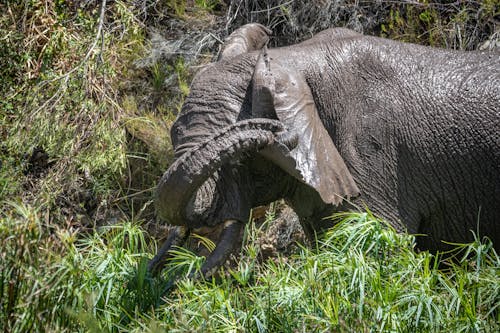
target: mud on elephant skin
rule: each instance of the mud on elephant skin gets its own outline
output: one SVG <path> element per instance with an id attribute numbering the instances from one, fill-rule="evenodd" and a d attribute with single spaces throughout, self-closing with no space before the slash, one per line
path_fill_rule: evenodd
<path id="1" fill-rule="evenodd" d="M 227 40 L 218 62 L 209 65 L 196 75 L 189 94 L 170 132 L 177 158 L 163 176 L 157 188 L 156 205 L 159 219 L 176 227 L 159 253 L 150 263 L 150 269 L 156 272 L 162 268 L 171 246 L 181 245 L 193 229 L 222 227 L 221 236 L 215 251 L 210 254 L 201 272 L 206 276 L 211 275 L 240 243 L 239 236 L 252 208 L 283 198 L 295 210 L 306 233 L 310 235 L 329 226 L 322 218 L 332 213 L 366 205 L 375 213 L 391 222 L 397 229 L 427 235 L 418 239 L 420 249 L 441 250 L 447 246 L 443 241 L 463 242 L 471 240 L 473 230 L 491 238 L 496 248 L 500 248 L 500 114 L 500 53 L 449 51 L 366 36 L 341 28 L 327 30 L 300 44 L 267 50 L 268 30 L 257 23 L 238 28 Z"/>

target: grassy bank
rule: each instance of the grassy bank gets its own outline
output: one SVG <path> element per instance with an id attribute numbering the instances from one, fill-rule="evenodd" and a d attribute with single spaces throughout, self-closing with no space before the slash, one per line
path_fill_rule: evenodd
<path id="1" fill-rule="evenodd" d="M 20 205 L 13 205 L 15 213 L 2 216 L 2 259 L 9 263 L 1 273 L 0 288 L 2 295 L 0 321 L 7 332 L 42 331 L 128 331 L 148 332 L 173 331 L 233 332 L 238 331 L 269 332 L 311 331 L 318 332 L 341 331 L 351 332 L 372 331 L 395 332 L 496 332 L 500 327 L 500 259 L 487 239 L 457 247 L 454 260 L 442 261 L 439 267 L 436 258 L 426 252 L 415 253 L 413 236 L 397 233 L 384 222 L 375 218 L 369 213 L 356 213 L 337 216 L 340 222 L 312 247 L 302 247 L 295 256 L 261 261 L 256 227 L 251 223 L 247 229 L 239 264 L 223 273 L 218 281 L 202 281 L 185 278 L 191 271 L 199 269 L 204 259 L 180 248 L 161 278 L 153 279 L 146 274 L 145 266 L 154 246 L 147 241 L 147 235 L 139 223 L 124 221 L 118 225 L 104 227 L 92 234 L 79 239 L 63 230 L 52 230 L 43 224 L 35 209 Z M 54 254 L 55 243 L 61 250 Z M 179 277 L 172 286 L 172 276 Z M 263 228 L 273 222 L 268 219 Z"/>

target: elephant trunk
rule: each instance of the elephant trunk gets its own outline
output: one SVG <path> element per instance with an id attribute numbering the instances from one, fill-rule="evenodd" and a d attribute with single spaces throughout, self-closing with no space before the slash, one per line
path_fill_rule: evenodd
<path id="1" fill-rule="evenodd" d="M 176 160 L 165 173 L 158 184 L 155 202 L 158 216 L 173 225 L 186 225 L 186 208 L 190 199 L 203 183 L 219 168 L 226 163 L 237 160 L 247 153 L 265 148 L 275 142 L 276 133 L 284 131 L 284 127 L 280 121 L 266 119 L 250 119 L 235 123 L 224 128 L 217 134 L 191 148 Z"/>

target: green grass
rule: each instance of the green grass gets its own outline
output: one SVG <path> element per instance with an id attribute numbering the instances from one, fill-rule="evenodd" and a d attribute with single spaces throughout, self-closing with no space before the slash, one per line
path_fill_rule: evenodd
<path id="1" fill-rule="evenodd" d="M 140 223 L 128 221 L 101 229 L 79 240 L 67 230 L 49 228 L 35 209 L 19 204 L 10 204 L 13 209 L 0 220 L 0 244 L 3 248 L 0 287 L 0 326 L 10 332 L 37 331 L 197 331 L 220 332 L 241 331 L 264 332 L 311 331 L 448 332 L 494 332 L 499 330 L 500 308 L 500 259 L 488 239 L 458 246 L 454 261 L 442 261 L 439 269 L 435 257 L 426 252 L 415 253 L 413 236 L 397 233 L 384 222 L 367 213 L 351 213 L 335 216 L 340 222 L 325 234 L 313 247 L 302 247 L 296 255 L 286 258 L 273 258 L 260 263 L 256 227 L 249 223 L 239 265 L 224 271 L 219 280 L 205 281 L 187 279 L 189 272 L 200 268 L 203 259 L 183 249 L 178 250 L 161 278 L 153 279 L 146 272 L 146 262 L 153 252 L 152 245 Z M 172 286 L 172 276 L 180 277 Z"/>
<path id="2" fill-rule="evenodd" d="M 50 217 L 46 223 L 58 227 L 64 226 L 84 229 L 109 222 L 109 216 L 133 216 L 149 204 L 151 190 L 171 159 L 171 144 L 167 137 L 170 123 L 183 97 L 168 93 L 158 85 L 171 72 L 163 73 L 159 67 L 156 80 L 152 82 L 147 69 L 135 67 L 134 62 L 143 57 L 148 51 L 144 24 L 138 19 L 138 9 L 129 1 L 102 2 L 81 4 L 63 0 L 57 1 L 42 0 L 38 1 L 8 1 L 0 6 L 0 29 L 0 61 L 3 65 L 0 72 L 0 204 L 7 200 L 20 201 L 37 208 L 41 215 Z M 129 127 L 130 119 L 149 119 L 157 126 Z M 42 151 L 48 163 L 29 165 L 34 151 Z M 175 100 L 175 106 L 168 107 L 164 100 Z M 154 101 L 161 106 L 144 105 L 144 101 Z M 188 80 L 185 69 L 181 80 Z M 182 71 L 182 66 L 171 71 Z M 0 205 L 0 210 L 9 209 Z"/>

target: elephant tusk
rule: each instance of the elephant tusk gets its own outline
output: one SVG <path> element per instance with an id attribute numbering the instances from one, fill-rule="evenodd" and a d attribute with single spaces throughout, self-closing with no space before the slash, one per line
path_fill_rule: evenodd
<path id="1" fill-rule="evenodd" d="M 206 279 L 212 276 L 217 270 L 228 258 L 234 248 L 235 244 L 240 244 L 239 240 L 240 236 L 244 223 L 237 220 L 227 220 L 224 224 L 223 230 L 221 234 L 220 240 L 215 249 L 207 258 L 201 269 L 202 276 Z"/>
<path id="2" fill-rule="evenodd" d="M 174 228 L 167 238 L 158 252 L 152 260 L 148 264 L 148 271 L 152 273 L 155 276 L 161 271 L 170 255 L 169 251 L 174 247 L 183 245 L 187 239 L 190 233 L 190 229 L 183 226 L 179 226 Z"/>

